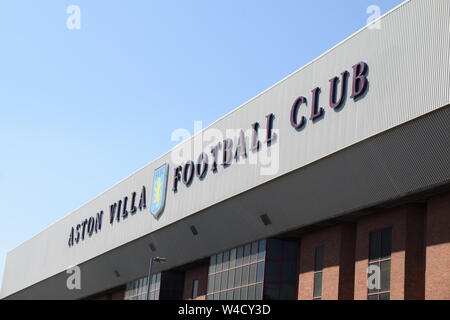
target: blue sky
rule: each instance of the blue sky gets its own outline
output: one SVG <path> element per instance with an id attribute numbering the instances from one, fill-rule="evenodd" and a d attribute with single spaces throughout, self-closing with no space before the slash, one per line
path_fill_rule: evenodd
<path id="1" fill-rule="evenodd" d="M 0 4 L 0 142 L 2 153 L 0 160 L 0 280 L 6 253 L 61 218 L 176 145 L 170 138 L 172 131 L 178 128 L 193 130 L 194 120 L 201 120 L 206 126 L 302 66 L 364 26 L 369 15 L 365 12 L 370 5 L 378 5 L 383 13 L 400 4 L 403 0 L 354 0 L 348 1 L 308 0 L 194 0 L 190 1 L 156 0 L 69 0 L 2 0 Z M 81 30 L 67 30 L 68 5 L 78 5 L 81 10 Z"/>

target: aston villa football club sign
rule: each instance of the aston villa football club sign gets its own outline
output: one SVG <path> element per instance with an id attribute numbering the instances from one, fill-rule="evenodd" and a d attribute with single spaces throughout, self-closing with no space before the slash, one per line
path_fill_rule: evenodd
<path id="1" fill-rule="evenodd" d="M 273 130 L 276 117 L 275 113 L 271 113 L 266 116 L 265 141 L 259 141 L 260 122 L 256 122 L 251 125 L 252 133 L 248 144 L 242 128 L 237 139 L 226 139 L 211 148 L 210 152 L 204 152 L 199 155 L 197 162 L 189 161 L 174 168 L 172 181 L 173 185 L 172 191 L 176 194 L 181 184 L 189 188 L 196 177 L 202 182 L 210 171 L 217 173 L 221 164 L 225 168 L 229 167 L 233 162 L 246 157 L 249 151 L 258 152 L 263 142 L 269 146 L 276 141 Z M 350 99 L 357 101 L 364 98 L 369 89 L 369 81 L 368 76 L 369 66 L 366 62 L 361 61 L 352 66 L 352 73 L 346 70 L 337 76 L 329 80 L 330 84 L 328 102 L 328 107 L 338 112 L 345 104 L 349 90 L 351 92 Z M 290 110 L 290 126 L 300 133 L 308 122 L 316 123 L 325 117 L 327 103 L 320 100 L 321 88 L 316 86 L 311 92 L 311 96 L 300 96 L 293 103 Z M 135 192 L 110 205 L 109 212 L 109 219 L 110 225 L 117 224 L 140 211 L 147 210 L 147 191 L 146 186 L 142 186 L 140 193 Z M 154 171 L 149 210 L 155 219 L 159 219 L 165 208 L 168 180 L 169 165 L 165 164 Z M 69 248 L 101 231 L 104 211 L 100 211 L 96 215 L 86 219 L 72 228 L 69 237 Z M 300 116 L 299 110 L 304 107 L 310 116 Z"/>

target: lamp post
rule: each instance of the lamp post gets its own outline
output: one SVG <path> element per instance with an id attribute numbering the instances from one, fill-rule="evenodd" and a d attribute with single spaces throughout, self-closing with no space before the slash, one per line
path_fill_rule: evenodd
<path id="1" fill-rule="evenodd" d="M 146 300 L 149 300 L 150 292 L 150 288 L 152 272 L 152 268 L 153 262 L 163 264 L 167 262 L 167 259 L 162 257 L 151 257 L 149 266 L 149 270 L 147 280 L 147 295 Z"/>

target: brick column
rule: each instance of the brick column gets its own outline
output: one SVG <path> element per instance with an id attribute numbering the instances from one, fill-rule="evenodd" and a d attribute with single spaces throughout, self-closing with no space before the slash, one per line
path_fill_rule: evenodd
<path id="1" fill-rule="evenodd" d="M 425 298 L 432 300 L 450 300 L 450 194 L 441 196 L 430 199 L 428 203 L 426 225 L 426 265 L 425 288 Z"/>
<path id="2" fill-rule="evenodd" d="M 313 300 L 314 269 L 315 253 L 316 248 L 320 247 L 324 247 L 324 263 L 322 289 L 322 300 L 339 300 L 337 299 L 349 300 L 353 299 L 354 259 L 355 237 L 355 226 L 351 224 L 342 224 L 305 235 L 301 237 L 300 256 L 299 289 L 298 300 Z"/>
<path id="3" fill-rule="evenodd" d="M 111 294 L 111 300 L 124 300 L 125 294 L 125 287 L 124 287 L 120 289 Z"/>
<path id="4" fill-rule="evenodd" d="M 206 300 L 209 264 L 210 263 L 203 263 L 192 267 L 185 272 L 185 279 L 183 297 L 184 300 L 191 300 L 192 296 L 193 284 L 194 279 L 199 281 L 198 290 L 198 296 L 196 300 Z"/>
<path id="5" fill-rule="evenodd" d="M 368 273 L 367 275 L 370 237 L 371 232 L 387 228 L 392 228 L 392 252 L 391 257 L 390 300 L 418 299 L 423 299 L 424 295 L 424 244 L 423 237 L 424 211 L 421 206 L 412 206 L 412 205 L 381 211 L 360 219 L 357 224 L 355 267 L 355 299 L 360 300 L 366 300 L 368 291 L 367 286 Z"/>

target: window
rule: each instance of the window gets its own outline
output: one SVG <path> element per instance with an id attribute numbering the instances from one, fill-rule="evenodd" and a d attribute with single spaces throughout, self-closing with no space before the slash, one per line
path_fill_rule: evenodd
<path id="1" fill-rule="evenodd" d="M 147 300 L 147 294 L 149 295 L 148 298 L 150 300 L 159 300 L 159 296 L 161 279 L 161 273 L 157 273 L 152 275 L 151 279 L 150 290 L 148 290 L 148 279 L 147 277 L 136 280 L 128 283 L 126 287 L 125 295 L 124 300 Z"/>
<path id="2" fill-rule="evenodd" d="M 266 240 L 261 240 L 227 251 L 218 254 L 211 257 L 208 279 L 208 285 L 207 300 L 238 300 L 242 299 L 255 300 L 262 300 L 262 291 L 264 276 L 264 265 Z"/>
<path id="3" fill-rule="evenodd" d="M 320 248 L 316 248 L 315 253 L 314 273 L 313 292 L 313 300 L 321 300 L 322 298 L 323 275 L 324 263 L 324 248 L 322 247 L 318 247 Z"/>
<path id="4" fill-rule="evenodd" d="M 391 265 L 392 239 L 392 229 L 388 228 L 370 233 L 369 258 L 369 267 L 372 266 L 378 267 L 375 269 L 379 271 L 379 286 L 376 288 L 368 288 L 368 300 L 390 300 L 390 287 Z"/>
<path id="5" fill-rule="evenodd" d="M 267 248 L 265 265 L 261 265 L 260 268 L 264 268 L 264 281 L 263 294 L 264 300 L 293 300 L 297 299 L 298 292 L 297 290 L 298 272 L 298 255 L 299 251 L 298 242 L 294 241 L 277 239 L 269 239 L 266 243 Z M 257 278 L 259 278 L 259 272 L 257 268 Z"/>
<path id="6" fill-rule="evenodd" d="M 161 273 L 157 273 L 159 274 L 153 274 L 151 278 L 150 285 L 149 295 L 148 300 L 159 300 L 160 289 L 161 279 Z"/>
<path id="7" fill-rule="evenodd" d="M 215 255 L 210 258 L 210 265 L 208 277 L 208 286 L 206 300 L 292 300 L 297 298 L 297 282 L 298 278 L 297 274 L 298 254 L 299 250 L 297 241 L 293 241 L 276 239 L 270 239 L 253 242 Z"/>
<path id="8" fill-rule="evenodd" d="M 192 289 L 192 299 L 196 299 L 198 296 L 198 290 L 199 284 L 199 280 L 193 280 Z"/>

